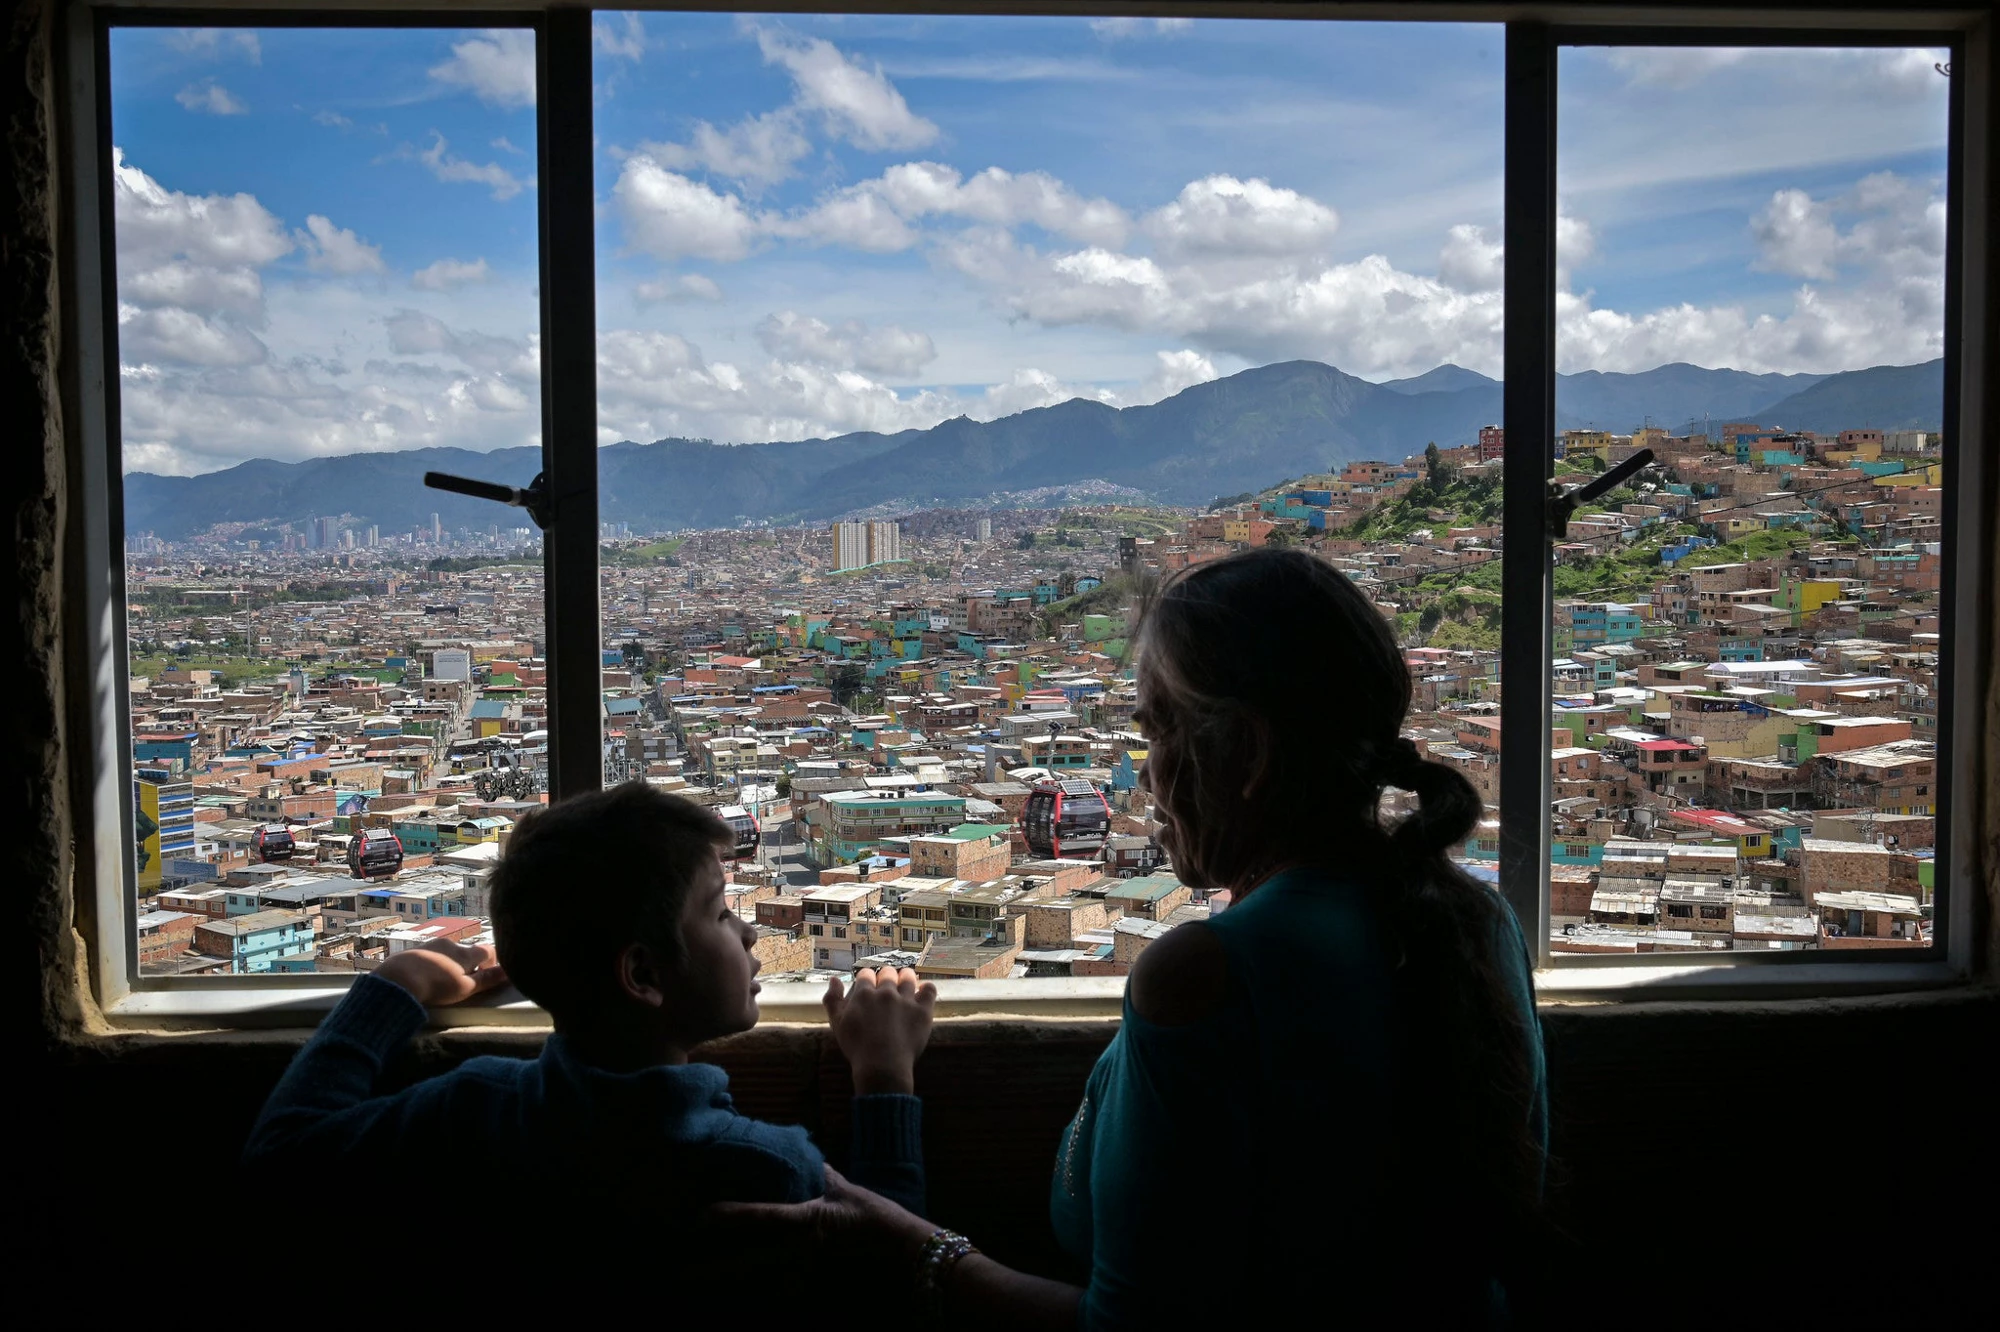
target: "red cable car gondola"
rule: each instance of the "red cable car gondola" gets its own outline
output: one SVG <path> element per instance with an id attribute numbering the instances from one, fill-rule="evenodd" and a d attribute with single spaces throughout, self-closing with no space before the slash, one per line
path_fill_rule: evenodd
<path id="1" fill-rule="evenodd" d="M 265 863 L 290 860 L 295 852 L 295 840 L 289 827 L 281 823 L 260 825 L 254 834 L 253 847 L 260 861 Z"/>
<path id="2" fill-rule="evenodd" d="M 400 841 L 393 833 L 380 829 L 370 829 L 357 832 L 350 841 L 347 853 L 347 864 L 354 877 L 362 880 L 391 877 L 399 871 L 404 859 L 404 850 Z"/>
<path id="3" fill-rule="evenodd" d="M 1090 782 L 1079 779 L 1055 779 L 1038 782 L 1031 790 L 1023 815 L 1023 832 L 1030 851 L 1039 858 L 1093 859 L 1101 853 L 1110 830 L 1110 809 L 1102 793 Z"/>
<path id="4" fill-rule="evenodd" d="M 730 859 L 742 860 L 754 857 L 760 844 L 761 828 L 755 816 L 747 809 L 741 806 L 724 806 L 715 811 L 733 834 L 734 839 Z"/>

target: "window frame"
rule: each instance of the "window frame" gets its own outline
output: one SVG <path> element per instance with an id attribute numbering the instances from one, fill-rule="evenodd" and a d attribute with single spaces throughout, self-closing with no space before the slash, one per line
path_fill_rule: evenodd
<path id="1" fill-rule="evenodd" d="M 1744 953 L 1715 958 L 1550 956 L 1548 934 L 1551 768 L 1543 745 L 1501 746 L 1500 883 L 1533 945 L 1543 998 L 1766 998 L 1902 991 L 1963 983 L 1975 968 L 1976 744 L 1961 743 L 1951 722 L 1961 706 L 1975 716 L 1991 653 L 1989 461 L 1964 441 L 1987 437 L 1989 406 L 1979 367 L 1990 335 L 1992 29 L 1981 8 L 1964 2 L 1896 12 L 1768 6 L 1676 13 L 1631 5 L 1564 5 L 1526 12 L 1518 4 L 1388 2 L 1310 5 L 1168 5 L 1176 14 L 1247 18 L 1491 23 L 1504 27 L 1504 365 L 1503 533 L 1534 534 L 1503 568 L 1503 598 L 1541 611 L 1504 624 L 1500 672 L 1539 684 L 1502 697 L 1502 733 L 1547 736 L 1551 723 L 1552 543 L 1544 536 L 1554 420 L 1557 59 L 1562 47 L 1583 45 L 1944 46 L 1951 50 L 1945 276 L 1943 565 L 1940 594 L 1939 775 L 1953 793 L 1937 848 L 1935 945 L 1917 960 L 1893 951 Z M 192 9 L 82 0 L 60 18 L 56 126 L 63 217 L 60 280 L 68 480 L 66 658 L 72 688 L 70 797 L 79 819 L 73 895 L 96 1003 L 114 1022 L 144 1026 L 179 1019 L 247 1026 L 300 1024 L 331 1008 L 353 977 L 324 975 L 144 977 L 138 974 L 134 879 L 114 236 L 111 210 L 109 31 L 114 27 L 524 28 L 535 34 L 543 462 L 557 517 L 543 539 L 552 793 L 559 799 L 603 784 L 600 684 L 592 25 L 596 11 L 537 0 L 412 8 L 214 2 Z M 1122 977 L 943 982 L 942 1015 L 1109 1016 L 1121 1011 Z M 762 1000 L 767 1021 L 823 1021 L 817 997 L 771 985 Z M 546 1023 L 531 1003 L 449 1009 L 451 1025 Z M 1019 12 L 998 0 L 891 7 L 914 15 Z M 733 5 L 606 4 L 608 11 L 733 10 Z M 1081 17 L 1112 6 L 1051 3 L 1033 8 Z M 841 13 L 853 5 L 804 3 L 801 11 Z"/>

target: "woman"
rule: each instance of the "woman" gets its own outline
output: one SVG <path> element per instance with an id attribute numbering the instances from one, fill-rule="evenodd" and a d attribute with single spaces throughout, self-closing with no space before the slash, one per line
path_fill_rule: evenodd
<path id="1" fill-rule="evenodd" d="M 1466 780 L 1398 736 L 1411 697 L 1411 680 L 1384 616 L 1343 576 L 1313 555 L 1264 549 L 1194 567 L 1167 583 L 1138 630 L 1138 724 L 1150 742 L 1146 772 L 1175 874 L 1193 888 L 1230 893 L 1229 908 L 1159 937 L 1132 967 L 1120 1030 L 1101 1058 L 1058 1151 L 1050 1208 L 1057 1236 L 1090 1273 L 1082 1289 L 1008 1270 L 956 1237 L 836 1178 L 825 1199 L 790 1212 L 824 1242 L 913 1256 L 919 1284 L 951 1326 L 1134 1328 L 1382 1321 L 1404 1326 L 1491 1326 L 1509 1319 L 1509 1288 L 1538 1210 L 1546 1138 L 1543 1064 L 1526 949 L 1510 909 L 1446 858 L 1476 825 L 1482 805 Z M 1377 809 L 1386 786 L 1415 792 L 1419 809 L 1385 828 Z"/>

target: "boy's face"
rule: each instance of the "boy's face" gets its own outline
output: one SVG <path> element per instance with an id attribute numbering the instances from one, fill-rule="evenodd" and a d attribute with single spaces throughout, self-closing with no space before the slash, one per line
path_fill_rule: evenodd
<path id="1" fill-rule="evenodd" d="M 755 928 L 741 919 L 728 905 L 724 895 L 725 875 L 719 855 L 703 861 L 684 901 L 681 922 L 686 961 L 666 1008 L 684 1030 L 689 1043 L 747 1030 L 755 1025 L 759 1017 L 756 976 L 762 965 L 749 952 L 756 938 Z"/>

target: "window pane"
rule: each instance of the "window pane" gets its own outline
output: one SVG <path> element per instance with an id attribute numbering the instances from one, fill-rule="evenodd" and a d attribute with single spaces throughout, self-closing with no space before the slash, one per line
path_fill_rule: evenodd
<path id="1" fill-rule="evenodd" d="M 1552 909 L 1557 952 L 1681 954 L 1927 946 L 1941 793 L 1936 756 L 1942 450 L 1943 263 L 1948 86 L 1939 50 L 1576 49 L 1562 53 L 1556 472 L 1572 485 L 1646 447 L 1661 466 L 1581 509 L 1555 557 Z"/>
<path id="2" fill-rule="evenodd" d="M 539 763 L 543 608 L 538 538 L 519 511 L 423 488 L 427 468 L 524 486 L 540 468 L 533 37 L 525 31 L 120 29 L 111 34 L 112 129 L 140 968 L 143 975 L 354 970 L 424 938 L 483 931 L 483 871 L 520 789 L 497 789 L 485 772 L 498 753 L 531 769 Z"/>
<path id="3" fill-rule="evenodd" d="M 741 909 L 764 925 L 764 978 L 901 950 L 935 976 L 1121 975 L 1158 930 L 1213 908 L 1176 883 L 1149 837 L 1127 641 L 1139 587 L 1184 565 L 1271 541 L 1308 548 L 1354 574 L 1396 622 L 1421 683 L 1413 733 L 1496 795 L 1502 46 L 1499 28 L 1416 25 L 997 18 L 779 18 L 600 14 L 597 41 L 602 584 L 610 776 L 641 775 L 756 819 L 763 844 L 740 868 Z M 1339 744 L 1346 701 L 1301 690 L 1298 721 Z M 1485 874 L 1497 863 L 1496 824 L 1466 848 Z M 825 908 L 850 923 L 847 938 L 815 934 Z"/>

